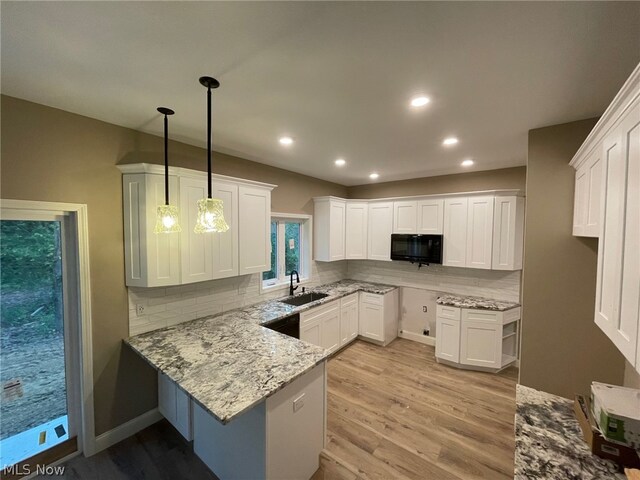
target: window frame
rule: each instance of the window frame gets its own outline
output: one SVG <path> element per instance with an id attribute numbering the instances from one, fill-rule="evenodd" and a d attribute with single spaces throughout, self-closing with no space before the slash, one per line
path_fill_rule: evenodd
<path id="1" fill-rule="evenodd" d="M 299 259 L 300 263 L 299 273 L 301 285 L 310 282 L 312 278 L 312 215 L 300 214 L 280 213 L 272 212 L 270 222 L 278 222 L 278 229 L 276 245 L 278 249 L 276 260 L 278 264 L 276 270 L 277 275 L 275 279 L 264 280 L 260 276 L 260 293 L 271 293 L 288 288 L 290 281 L 289 276 L 285 275 L 285 244 L 284 240 L 285 232 L 285 223 L 300 223 L 300 255 Z M 269 284 L 266 282 L 274 282 Z"/>

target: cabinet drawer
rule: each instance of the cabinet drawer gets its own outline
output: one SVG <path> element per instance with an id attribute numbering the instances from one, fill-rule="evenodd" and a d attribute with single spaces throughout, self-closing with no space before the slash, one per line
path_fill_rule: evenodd
<path id="1" fill-rule="evenodd" d="M 454 320 L 460 320 L 461 316 L 461 310 L 460 308 L 443 305 L 437 305 L 437 316 L 442 318 Z"/>
<path id="2" fill-rule="evenodd" d="M 353 305 L 353 304 L 358 302 L 358 293 L 354 293 L 354 294 L 349 295 L 341 299 L 341 308 L 347 307 Z"/>
<path id="3" fill-rule="evenodd" d="M 378 305 L 383 305 L 384 301 L 384 296 L 382 295 L 374 294 L 363 292 L 361 297 L 362 302 L 364 303 Z"/>
<path id="4" fill-rule="evenodd" d="M 502 321 L 502 312 L 486 310 L 470 309 L 462 309 L 462 321 L 484 322 L 497 323 Z"/>
<path id="5" fill-rule="evenodd" d="M 304 325 L 332 312 L 339 309 L 340 300 L 336 300 L 331 302 L 305 311 L 300 313 L 300 326 Z"/>

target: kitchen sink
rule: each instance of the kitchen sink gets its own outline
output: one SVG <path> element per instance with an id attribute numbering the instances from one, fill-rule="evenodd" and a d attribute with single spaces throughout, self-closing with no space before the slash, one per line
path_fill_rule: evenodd
<path id="1" fill-rule="evenodd" d="M 280 300 L 281 303 L 284 303 L 289 305 L 298 306 L 304 305 L 324 298 L 328 296 L 328 294 L 311 292 L 312 293 L 307 293 L 291 297 L 284 300 Z"/>

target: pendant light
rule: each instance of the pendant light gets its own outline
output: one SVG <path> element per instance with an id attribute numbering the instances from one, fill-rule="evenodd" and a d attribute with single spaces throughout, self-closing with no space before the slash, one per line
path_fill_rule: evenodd
<path id="1" fill-rule="evenodd" d="M 158 107 L 157 111 L 164 115 L 164 155 L 165 177 L 165 204 L 157 207 L 157 221 L 154 229 L 154 233 L 172 233 L 181 232 L 181 228 L 179 224 L 178 211 L 177 206 L 169 204 L 169 186 L 168 163 L 168 116 L 176 113 L 172 110 L 165 107 Z"/>
<path id="2" fill-rule="evenodd" d="M 212 165 L 211 156 L 212 152 L 211 113 L 211 88 L 219 88 L 219 83 L 215 78 L 204 76 L 199 79 L 201 84 L 207 88 L 207 147 L 208 169 L 207 183 L 208 189 L 208 196 L 198 201 L 198 211 L 194 231 L 196 233 L 225 232 L 230 228 L 224 218 L 223 201 L 219 199 L 212 198 L 212 183 L 211 179 L 212 173 Z"/>

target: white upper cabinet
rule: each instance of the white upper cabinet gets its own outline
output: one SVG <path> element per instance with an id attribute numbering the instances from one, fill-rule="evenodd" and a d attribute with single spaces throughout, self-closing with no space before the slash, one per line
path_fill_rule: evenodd
<path id="1" fill-rule="evenodd" d="M 466 266 L 470 268 L 491 269 L 492 261 L 493 219 L 494 211 L 494 196 L 483 196 L 481 197 L 469 197 L 467 211 L 467 239 Z"/>
<path id="2" fill-rule="evenodd" d="M 397 201 L 393 202 L 393 233 L 398 234 L 415 234 L 417 230 L 417 201 L 413 200 L 414 201 Z"/>
<path id="3" fill-rule="evenodd" d="M 355 202 L 347 201 L 346 205 L 345 248 L 345 259 L 367 259 L 368 220 L 368 204 L 365 202 Z"/>
<path id="4" fill-rule="evenodd" d="M 198 234 L 194 233 L 197 211 L 197 201 L 207 196 L 207 178 L 204 172 L 174 167 L 170 168 L 170 203 L 179 209 L 181 233 L 161 234 L 153 233 L 156 220 L 156 206 L 164 204 L 164 166 L 144 164 L 131 164 L 117 167 L 123 172 L 123 188 L 125 240 L 126 286 L 154 287 L 185 284 L 270 270 L 270 192 L 276 186 L 267 184 L 218 175 L 212 175 L 212 196 L 223 201 L 225 219 L 230 227 L 227 232 Z"/>
<path id="5" fill-rule="evenodd" d="M 326 262 L 344 260 L 345 256 L 346 201 L 343 199 L 339 199 L 332 197 L 321 197 L 314 199 L 314 259 L 317 261 L 324 261 Z"/>
<path id="6" fill-rule="evenodd" d="M 393 202 L 372 202 L 369 204 L 368 241 L 368 259 L 377 260 L 390 261 L 391 237 L 393 226 Z"/>
<path id="7" fill-rule="evenodd" d="M 218 234 L 212 235 L 212 244 L 213 278 L 216 279 L 237 276 L 239 272 L 239 208 L 238 204 L 239 200 L 238 193 L 240 188 L 235 183 L 213 180 L 212 197 L 223 200 L 224 216 L 226 221 L 229 226 L 229 230 Z M 269 223 L 270 221 L 270 208 L 269 210 Z"/>
<path id="8" fill-rule="evenodd" d="M 630 363 L 640 372 L 640 272 L 640 64 L 614 99 L 576 154 L 570 164 L 576 168 L 576 204 L 574 212 L 574 234 L 587 235 L 595 224 L 599 227 L 598 257 L 595 308 L 595 322 L 612 341 Z M 584 199 L 588 197 L 584 190 L 598 191 L 600 198 L 599 206 L 591 205 Z M 590 181 L 590 176 L 596 179 L 601 177 L 598 190 L 596 180 Z"/>
<path id="9" fill-rule="evenodd" d="M 453 197 L 445 200 L 444 205 L 443 265 L 451 266 L 466 267 L 467 246 L 468 212 L 468 199 L 465 197 Z"/>
<path id="10" fill-rule="evenodd" d="M 492 270 L 522 270 L 523 239 L 524 221 L 524 198 L 515 196 L 495 196 L 493 227 L 493 247 Z"/>
<path id="11" fill-rule="evenodd" d="M 393 233 L 398 234 L 443 234 L 444 200 L 435 198 L 428 198 L 416 200 L 393 201 L 394 210 L 393 215 Z"/>
<path id="12" fill-rule="evenodd" d="M 182 230 L 180 234 L 181 238 L 182 282 L 184 284 L 210 280 L 213 278 L 212 243 L 213 235 L 193 233 L 197 217 L 197 202 L 201 199 L 207 197 L 207 185 L 206 178 L 182 177 L 180 181 L 180 223 Z"/>
<path id="13" fill-rule="evenodd" d="M 180 284 L 180 239 L 178 234 L 154 234 L 157 206 L 164 205 L 164 176 L 156 174 L 131 174 L 123 176 L 123 195 L 125 246 L 125 262 L 126 282 L 127 286 L 152 287 Z M 178 205 L 178 179 L 174 176 L 169 176 L 170 205 Z"/>
<path id="14" fill-rule="evenodd" d="M 443 234 L 444 205 L 444 199 L 425 199 L 417 201 L 417 234 Z"/>
<path id="15" fill-rule="evenodd" d="M 238 215 L 239 229 L 239 274 L 243 275 L 271 270 L 270 212 L 271 190 L 261 187 L 240 185 L 238 191 L 238 199 L 239 211 Z"/>
<path id="16" fill-rule="evenodd" d="M 582 164 L 577 169 L 575 178 L 573 235 L 577 236 L 594 237 L 598 238 L 600 231 L 599 221 L 600 215 L 601 192 L 602 182 L 602 150 L 598 148 L 592 152 Z"/>

